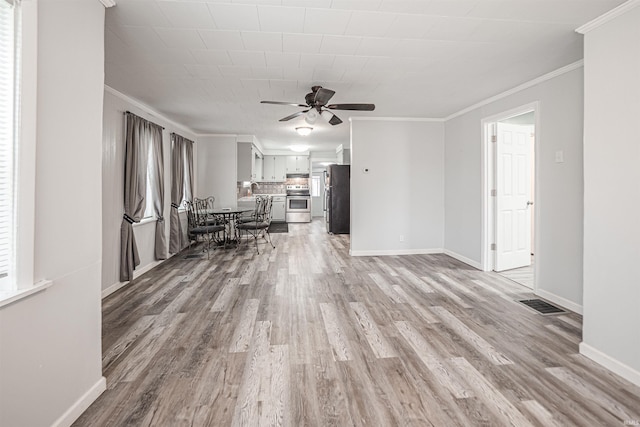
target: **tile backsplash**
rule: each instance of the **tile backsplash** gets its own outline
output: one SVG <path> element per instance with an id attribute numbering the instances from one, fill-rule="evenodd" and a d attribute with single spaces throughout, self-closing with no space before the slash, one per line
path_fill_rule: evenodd
<path id="1" fill-rule="evenodd" d="M 242 182 L 237 182 L 237 197 L 239 198 L 251 195 L 252 194 L 286 194 L 286 184 L 281 182 L 265 182 L 255 183 L 250 186 L 252 187 L 247 186 L 245 187 Z"/>

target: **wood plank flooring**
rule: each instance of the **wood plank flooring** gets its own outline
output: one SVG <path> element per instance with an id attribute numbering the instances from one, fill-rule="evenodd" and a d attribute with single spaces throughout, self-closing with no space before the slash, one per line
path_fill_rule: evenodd
<path id="1" fill-rule="evenodd" d="M 309 224 L 290 224 L 289 233 L 272 235 L 276 248 L 260 243 L 260 256 L 252 244 L 237 250 L 217 250 L 209 257 L 185 259 L 185 255 L 199 253 L 199 248 L 177 255 L 103 301 L 103 367 L 108 389 L 77 421 L 74 426 L 536 426 L 618 426 L 640 422 L 640 389 L 578 354 L 582 320 L 579 315 L 540 316 L 513 300 L 533 297 L 529 290 L 495 273 L 483 273 L 442 254 L 380 257 L 349 257 L 349 235 L 327 236 L 320 221 Z"/>

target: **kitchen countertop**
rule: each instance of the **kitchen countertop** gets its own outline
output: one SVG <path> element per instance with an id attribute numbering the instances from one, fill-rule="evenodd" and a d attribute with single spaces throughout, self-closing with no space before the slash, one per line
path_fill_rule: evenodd
<path id="1" fill-rule="evenodd" d="M 253 201 L 255 200 L 255 196 L 266 195 L 268 195 L 266 194 L 254 194 L 256 195 L 242 197 L 236 200 L 239 201 Z M 272 196 L 286 197 L 286 194 L 282 193 L 283 194 L 278 193 L 278 194 L 267 194 Z"/>

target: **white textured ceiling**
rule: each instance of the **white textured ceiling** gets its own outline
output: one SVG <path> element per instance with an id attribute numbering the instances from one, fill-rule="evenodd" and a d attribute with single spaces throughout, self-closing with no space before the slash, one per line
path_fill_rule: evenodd
<path id="1" fill-rule="evenodd" d="M 332 150 L 339 144 L 349 144 L 349 116 L 442 118 L 489 97 L 578 60 L 582 58 L 582 38 L 574 29 L 620 4 L 624 0 L 199 0 L 117 0 L 117 6 L 106 10 L 106 85 L 146 104 L 171 119 L 201 134 L 255 134 L 266 149 L 276 149 L 303 142 L 313 150 Z M 375 103 L 375 112 L 334 111 L 345 123 L 333 127 L 319 119 L 309 137 L 297 137 L 293 129 L 304 124 L 303 117 L 280 123 L 279 119 L 302 109 L 298 107 L 260 104 L 261 99 L 301 103 L 313 84 L 337 91 L 329 103 Z"/>

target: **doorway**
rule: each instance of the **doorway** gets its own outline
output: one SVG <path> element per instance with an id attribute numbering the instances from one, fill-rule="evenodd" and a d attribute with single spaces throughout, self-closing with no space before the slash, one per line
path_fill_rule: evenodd
<path id="1" fill-rule="evenodd" d="M 483 268 L 487 271 L 494 271 L 531 289 L 535 289 L 535 236 L 536 210 L 535 199 L 536 189 L 535 184 L 538 104 L 534 103 L 483 120 L 485 156 L 484 167 L 484 181 L 486 189 L 484 201 L 485 227 L 483 234 L 485 238 Z"/>
<path id="2" fill-rule="evenodd" d="M 314 170 L 311 177 L 311 195 L 312 217 L 324 217 L 324 173 Z"/>

